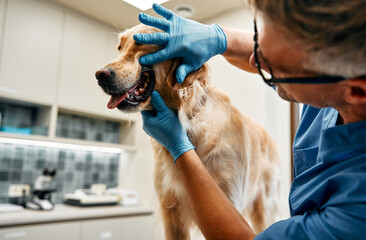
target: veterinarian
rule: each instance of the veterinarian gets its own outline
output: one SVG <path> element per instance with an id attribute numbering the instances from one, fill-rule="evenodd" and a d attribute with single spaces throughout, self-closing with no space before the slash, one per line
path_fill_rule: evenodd
<path id="1" fill-rule="evenodd" d="M 147 111 L 142 113 L 144 131 L 168 149 L 174 158 L 179 169 L 197 222 L 206 239 L 294 239 L 298 240 L 307 239 L 366 239 L 366 58 L 366 0 L 323 0 L 249 0 L 255 10 L 257 18 L 261 18 L 264 27 L 257 29 L 256 24 L 254 33 L 230 29 L 215 24 L 205 25 L 182 18 L 159 5 L 154 5 L 153 9 L 164 18 L 158 18 L 143 14 L 139 16 L 142 23 L 162 29 L 163 33 L 143 34 L 136 34 L 133 39 L 141 44 L 161 44 L 163 49 L 140 58 L 140 64 L 149 65 L 176 57 L 182 58 L 183 62 L 177 71 L 177 81 L 181 83 L 187 74 L 197 69 L 210 58 L 221 53 L 230 63 L 246 71 L 253 72 L 257 71 L 268 85 L 275 86 L 279 96 L 285 100 L 304 103 L 301 121 L 293 146 L 294 162 L 294 179 L 289 197 L 291 218 L 275 223 L 261 233 L 254 233 L 246 221 L 230 202 L 208 173 L 195 151 L 177 117 L 166 105 L 158 93 L 154 91 L 151 100 L 156 112 Z M 269 73 L 270 77 L 264 76 L 263 71 Z"/>

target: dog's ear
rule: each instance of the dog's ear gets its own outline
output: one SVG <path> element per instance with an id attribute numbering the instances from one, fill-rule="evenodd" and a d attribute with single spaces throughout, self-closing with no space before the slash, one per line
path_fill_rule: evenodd
<path id="1" fill-rule="evenodd" d="M 167 78 L 166 80 L 167 84 L 170 88 L 174 88 L 174 85 L 175 87 L 177 83 L 178 84 L 176 80 L 176 70 L 181 63 L 183 61 L 179 58 L 175 58 L 177 59 L 173 59 L 172 62 L 171 66 L 167 74 Z"/>
<path id="2" fill-rule="evenodd" d="M 176 71 L 178 67 L 181 63 L 182 61 L 179 59 L 175 59 L 172 64 L 172 66 L 169 73 L 168 74 L 169 78 L 168 76 L 167 82 L 168 86 L 174 89 L 179 89 L 191 86 L 193 82 L 198 81 L 203 86 L 207 85 L 206 84 L 207 77 L 208 73 L 208 66 L 205 64 L 198 69 L 198 70 L 194 71 L 187 75 L 183 82 L 184 83 L 179 84 L 176 80 Z"/>
<path id="3" fill-rule="evenodd" d="M 205 86 L 206 85 L 206 81 L 208 78 L 208 68 L 207 64 L 203 64 L 198 70 L 192 72 L 185 77 L 183 84 L 182 82 L 183 87 L 187 87 L 192 85 L 194 81 L 198 81 L 202 86 Z"/>
<path id="4" fill-rule="evenodd" d="M 169 72 L 168 71 L 166 82 L 169 87 L 174 89 L 178 89 L 191 86 L 192 85 L 194 81 L 199 81 L 202 86 L 206 86 L 206 81 L 208 78 L 208 68 L 207 64 L 205 64 L 198 69 L 199 70 L 194 71 L 187 75 L 182 84 L 177 83 L 176 78 L 176 71 L 178 67 L 182 62 L 182 58 L 176 58 L 172 60 L 172 63 Z"/>

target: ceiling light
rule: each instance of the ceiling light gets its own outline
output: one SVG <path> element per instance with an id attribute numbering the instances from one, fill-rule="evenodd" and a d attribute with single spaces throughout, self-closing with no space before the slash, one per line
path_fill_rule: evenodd
<path id="1" fill-rule="evenodd" d="M 173 8 L 173 10 L 174 12 L 182 17 L 187 18 L 189 18 L 193 16 L 195 12 L 195 10 L 192 6 L 188 5 L 178 5 Z"/>
<path id="2" fill-rule="evenodd" d="M 161 4 L 166 2 L 170 0 L 122 0 L 125 2 L 137 8 L 138 8 L 143 11 L 147 10 L 151 8 L 152 8 L 153 3 L 156 3 Z"/>

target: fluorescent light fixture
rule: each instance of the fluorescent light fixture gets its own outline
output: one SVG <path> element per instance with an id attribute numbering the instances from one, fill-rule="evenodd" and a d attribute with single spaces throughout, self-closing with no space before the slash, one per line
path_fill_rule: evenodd
<path id="1" fill-rule="evenodd" d="M 0 143 L 8 143 L 15 144 L 28 145 L 46 147 L 56 148 L 67 149 L 79 150 L 90 151 L 99 152 L 118 153 L 123 153 L 123 150 L 118 148 L 102 147 L 85 145 L 73 144 L 54 142 L 43 141 L 33 140 L 22 139 L 8 138 L 0 138 Z"/>
<path id="2" fill-rule="evenodd" d="M 166 2 L 170 0 L 122 0 L 125 2 L 137 8 L 138 8 L 143 11 L 147 10 L 151 8 L 152 8 L 153 3 L 156 3 L 161 4 Z"/>

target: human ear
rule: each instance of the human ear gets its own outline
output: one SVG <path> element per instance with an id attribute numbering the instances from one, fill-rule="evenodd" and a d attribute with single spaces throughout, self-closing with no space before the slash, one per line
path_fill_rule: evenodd
<path id="1" fill-rule="evenodd" d="M 352 79 L 347 81 L 346 90 L 346 101 L 350 104 L 355 105 L 366 104 L 366 78 L 361 78 L 363 79 Z"/>

